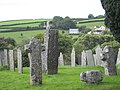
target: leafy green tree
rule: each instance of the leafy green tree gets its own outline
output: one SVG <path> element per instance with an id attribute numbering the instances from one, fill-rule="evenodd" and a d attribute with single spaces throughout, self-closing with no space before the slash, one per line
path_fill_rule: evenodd
<path id="1" fill-rule="evenodd" d="M 115 40 L 113 36 L 111 35 L 102 35 L 88 34 L 84 34 L 80 35 L 80 36 L 77 40 L 74 45 L 76 51 L 76 55 L 84 50 L 92 49 L 98 45 L 100 45 L 104 43 L 104 42 L 108 42 L 113 41 Z"/>
<path id="2" fill-rule="evenodd" d="M 53 20 L 52 20 L 55 27 L 55 28 L 59 29 L 63 29 L 68 30 L 70 28 L 75 28 L 76 26 L 75 22 L 73 21 L 71 21 L 73 20 L 68 17 L 63 18 L 59 16 L 57 16 L 53 17 Z"/>
<path id="3" fill-rule="evenodd" d="M 67 64 L 71 63 L 70 62 L 70 54 L 72 50 L 73 42 L 72 37 L 69 36 L 65 34 L 59 34 L 58 45 L 59 43 L 59 51 L 63 53 L 66 65 Z"/>
<path id="4" fill-rule="evenodd" d="M 105 16 L 106 14 L 105 19 L 105 25 L 110 28 L 111 31 L 113 35 L 118 42 L 120 42 L 120 0 L 101 0 L 102 5 L 105 11 Z"/>
<path id="5" fill-rule="evenodd" d="M 89 19 L 93 19 L 94 18 L 93 14 L 89 14 L 88 17 Z"/>
<path id="6" fill-rule="evenodd" d="M 16 43 L 14 39 L 10 38 L 0 38 L 0 49 L 13 49 L 15 47 Z"/>

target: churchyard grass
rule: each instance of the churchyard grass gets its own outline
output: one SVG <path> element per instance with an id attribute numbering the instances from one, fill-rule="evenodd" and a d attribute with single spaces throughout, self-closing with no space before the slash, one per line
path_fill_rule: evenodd
<path id="1" fill-rule="evenodd" d="M 80 72 L 84 72 L 88 70 L 101 70 L 104 74 L 104 68 L 100 67 L 84 67 L 76 66 L 78 67 L 62 66 L 64 67 L 59 67 L 59 71 L 58 74 L 53 75 L 49 75 L 43 74 L 43 84 L 39 86 L 31 86 L 29 82 L 30 78 L 28 77 L 30 76 L 29 72 L 29 68 L 27 67 L 23 69 L 23 74 L 19 74 L 17 70 L 17 68 L 15 72 L 13 72 L 6 70 L 0 71 L 0 90 L 120 90 L 120 84 L 119 86 L 120 80 L 120 70 L 118 70 L 118 75 L 116 76 L 106 76 L 103 74 L 104 77 L 103 81 L 99 84 L 87 84 L 84 82 L 80 81 L 80 77 L 79 76 Z"/>

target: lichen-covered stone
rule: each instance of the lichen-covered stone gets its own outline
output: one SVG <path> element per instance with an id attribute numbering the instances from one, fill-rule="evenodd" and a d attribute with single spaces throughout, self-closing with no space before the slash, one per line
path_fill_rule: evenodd
<path id="1" fill-rule="evenodd" d="M 90 70 L 92 71 L 81 72 L 80 75 L 80 80 L 84 82 L 92 84 L 96 84 L 100 83 L 103 79 L 103 78 L 102 74 L 100 70 Z"/>
<path id="2" fill-rule="evenodd" d="M 41 52 L 41 44 L 39 40 L 35 38 L 33 38 L 30 42 L 28 46 L 28 48 L 26 48 L 29 53 L 28 56 L 29 54 L 30 66 L 30 84 L 33 85 L 38 85 L 42 84 L 42 67 Z"/>
<path id="3" fill-rule="evenodd" d="M 115 61 L 117 58 L 115 53 L 112 47 L 108 46 L 105 46 L 102 53 L 101 54 L 101 59 L 104 63 L 105 73 L 105 75 L 116 75 L 117 74 L 116 69 Z"/>

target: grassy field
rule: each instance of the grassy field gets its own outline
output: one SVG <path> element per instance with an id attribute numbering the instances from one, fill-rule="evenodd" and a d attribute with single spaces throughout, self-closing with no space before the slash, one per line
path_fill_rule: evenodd
<path id="1" fill-rule="evenodd" d="M 85 26 L 89 28 L 94 28 L 94 26 L 105 26 L 104 23 L 105 22 L 90 22 L 92 23 L 87 23 L 77 24 L 78 27 L 83 26 Z"/>
<path id="2" fill-rule="evenodd" d="M 102 21 L 98 21 L 100 20 L 104 20 L 104 18 L 99 18 L 101 19 L 94 19 L 82 20 L 78 22 L 86 22 L 84 23 L 77 24 L 78 27 L 83 26 L 87 26 L 89 28 L 93 29 L 95 25 L 96 26 L 100 26 L 98 25 L 102 26 L 106 26 L 104 25 L 104 21 L 100 22 Z M 93 22 L 89 22 L 89 21 L 93 21 Z M 97 20 L 97 22 L 94 22 L 95 21 Z"/>
<path id="3" fill-rule="evenodd" d="M 46 20 L 38 19 L 25 19 L 21 20 L 15 20 L 3 21 L 0 22 L 0 25 L 6 25 L 19 23 L 24 23 L 37 22 L 45 21 Z"/>
<path id="4" fill-rule="evenodd" d="M 59 71 L 58 74 L 54 75 L 49 75 L 43 74 L 42 81 L 43 79 L 43 84 L 39 86 L 31 86 L 29 83 L 29 68 L 24 68 L 24 72 L 23 74 L 19 74 L 17 71 L 17 68 L 15 72 L 7 71 L 9 70 L 4 71 L 0 71 L 0 90 L 120 90 L 120 70 L 118 71 L 118 75 L 116 76 L 105 76 L 103 73 L 104 78 L 102 82 L 99 84 L 95 84 L 89 85 L 91 84 L 87 84 L 84 82 L 80 81 L 80 77 L 79 76 L 80 72 L 86 71 L 89 70 L 101 70 L 104 74 L 104 69 L 100 67 L 81 67 L 79 66 L 75 67 L 66 66 L 62 67 L 59 67 Z"/>
<path id="5" fill-rule="evenodd" d="M 0 33 L 0 37 L 8 37 L 12 38 L 16 41 L 17 45 L 20 45 L 27 40 L 29 40 L 33 37 L 38 34 L 46 32 L 43 30 L 38 30 L 36 31 L 31 31 L 17 32 L 12 32 L 4 33 Z M 21 32 L 23 35 L 24 36 L 21 36 Z"/>

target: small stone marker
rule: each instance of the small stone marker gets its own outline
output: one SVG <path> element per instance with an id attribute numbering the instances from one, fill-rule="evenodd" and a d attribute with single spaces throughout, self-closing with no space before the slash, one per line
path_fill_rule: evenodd
<path id="1" fill-rule="evenodd" d="M 14 64 L 13 54 L 13 50 L 9 50 L 9 55 L 10 65 L 10 69 L 11 71 L 15 71 Z"/>
<path id="2" fill-rule="evenodd" d="M 20 48 L 17 49 L 17 53 L 18 65 L 18 72 L 21 73 L 23 72 L 22 63 L 22 54 Z"/>
<path id="3" fill-rule="evenodd" d="M 71 55 L 71 66 L 74 67 L 75 65 L 75 49 L 73 47 Z"/>
<path id="4" fill-rule="evenodd" d="M 81 57 L 81 66 L 86 66 L 87 65 L 87 61 L 86 52 L 83 50 Z"/>
<path id="5" fill-rule="evenodd" d="M 105 73 L 105 75 L 111 75 L 109 76 L 116 75 L 117 75 L 116 69 L 115 60 L 116 60 L 115 53 L 112 47 L 108 46 L 105 46 L 102 53 L 101 54 L 101 59 L 104 63 Z"/>
<path id="6" fill-rule="evenodd" d="M 60 66 L 64 66 L 64 61 L 62 52 L 60 52 L 60 55 L 58 59 L 58 65 Z"/>
<path id="7" fill-rule="evenodd" d="M 88 66 L 95 66 L 94 58 L 93 57 L 92 50 L 86 50 L 86 54 L 87 62 Z"/>
<path id="8" fill-rule="evenodd" d="M 7 67 L 8 68 L 9 68 L 9 64 L 8 57 L 8 53 L 7 49 L 4 49 L 4 58 L 3 65 Z"/>
<path id="9" fill-rule="evenodd" d="M 119 68 L 120 70 L 120 47 L 119 49 L 117 59 L 118 70 Z"/>
<path id="10" fill-rule="evenodd" d="M 100 83 L 103 79 L 102 74 L 100 70 L 92 70 L 85 72 L 81 72 L 80 75 L 80 80 L 90 84 L 96 84 Z"/>
<path id="11" fill-rule="evenodd" d="M 103 62 L 100 57 L 100 55 L 102 52 L 102 48 L 98 45 L 96 49 L 95 50 L 96 54 L 95 58 L 96 56 L 96 66 L 104 66 L 102 65 L 103 63 Z"/>

